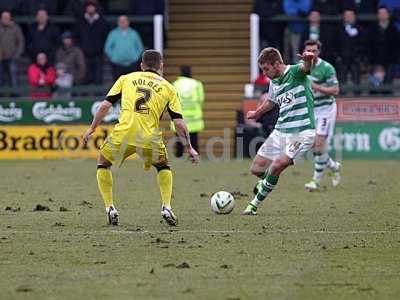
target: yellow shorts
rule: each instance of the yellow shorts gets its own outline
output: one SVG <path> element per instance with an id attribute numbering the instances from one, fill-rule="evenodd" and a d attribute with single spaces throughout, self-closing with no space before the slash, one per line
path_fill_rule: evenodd
<path id="1" fill-rule="evenodd" d="M 100 149 L 100 153 L 110 162 L 114 165 L 115 164 L 121 166 L 125 159 L 132 155 L 137 155 L 144 160 L 144 170 L 150 170 L 151 166 L 160 167 L 168 165 L 168 159 L 167 152 L 165 147 L 156 147 L 153 149 L 142 148 L 131 145 L 125 144 L 114 144 L 106 140 L 103 144 Z"/>

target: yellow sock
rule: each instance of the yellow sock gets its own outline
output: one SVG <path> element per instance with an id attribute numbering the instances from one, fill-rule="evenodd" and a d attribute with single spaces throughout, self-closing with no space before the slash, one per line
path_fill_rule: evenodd
<path id="1" fill-rule="evenodd" d="M 171 208 L 172 187 L 173 178 L 172 173 L 170 169 L 164 169 L 159 171 L 157 177 L 161 195 L 162 205 L 168 208 Z"/>
<path id="2" fill-rule="evenodd" d="M 98 168 L 97 171 L 97 177 L 98 187 L 106 208 L 112 206 L 113 206 L 112 188 L 113 182 L 112 173 L 110 169 L 104 168 Z"/>

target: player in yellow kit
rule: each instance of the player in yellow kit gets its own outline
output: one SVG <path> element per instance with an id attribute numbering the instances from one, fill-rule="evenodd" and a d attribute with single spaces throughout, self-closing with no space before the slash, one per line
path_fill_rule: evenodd
<path id="1" fill-rule="evenodd" d="M 85 144 L 106 115 L 113 103 L 121 100 L 121 111 L 118 122 L 101 148 L 97 162 L 97 179 L 100 192 L 105 204 L 109 224 L 118 225 L 119 215 L 113 204 L 112 187 L 113 183 L 112 174 L 110 167 L 114 164 L 121 165 L 126 158 L 134 154 L 141 156 L 144 161 L 144 169 L 148 171 L 152 165 L 158 170 L 158 183 L 160 190 L 162 203 L 161 216 L 169 225 L 173 226 L 177 225 L 177 219 L 171 208 L 172 186 L 172 173 L 168 161 L 167 151 L 162 139 L 162 134 L 159 128 L 159 121 L 164 111 L 168 112 L 176 127 L 177 132 L 182 141 L 186 145 L 188 153 L 193 162 L 198 162 L 198 153 L 191 147 L 189 135 L 186 125 L 182 118 L 182 110 L 178 95 L 174 87 L 162 77 L 163 63 L 161 54 L 155 50 L 147 50 L 142 54 L 141 72 L 135 72 L 122 76 L 117 80 L 100 106 L 90 127 L 84 135 L 83 139 Z"/>

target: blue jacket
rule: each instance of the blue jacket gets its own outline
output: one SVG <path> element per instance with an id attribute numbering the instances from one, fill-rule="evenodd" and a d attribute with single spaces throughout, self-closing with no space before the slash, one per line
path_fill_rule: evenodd
<path id="1" fill-rule="evenodd" d="M 283 7 L 284 5 L 284 13 L 288 16 L 298 16 L 302 17 L 307 16 L 311 8 L 312 3 L 311 0 L 284 0 Z M 292 22 L 289 22 L 288 25 L 290 31 L 297 33 L 301 33 L 304 31 L 305 27 L 305 23 L 300 21 L 296 21 Z"/>
<path id="2" fill-rule="evenodd" d="M 127 66 L 139 60 L 142 53 L 144 51 L 144 47 L 140 36 L 135 29 L 129 28 L 125 31 L 123 31 L 118 27 L 109 33 L 105 44 L 104 50 L 111 62 L 118 65 Z"/>

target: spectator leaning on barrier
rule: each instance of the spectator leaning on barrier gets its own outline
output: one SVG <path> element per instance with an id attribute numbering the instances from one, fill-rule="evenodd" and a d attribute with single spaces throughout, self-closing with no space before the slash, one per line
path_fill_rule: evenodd
<path id="1" fill-rule="evenodd" d="M 378 21 L 371 26 L 368 36 L 373 38 L 369 38 L 367 49 L 369 62 L 373 66 L 380 65 L 384 70 L 385 75 L 384 80 L 385 83 L 390 83 L 393 81 L 394 65 L 399 61 L 400 41 L 399 34 L 394 25 L 390 20 L 390 14 L 386 7 L 380 7 L 377 14 Z"/>
<path id="2" fill-rule="evenodd" d="M 19 25 L 13 22 L 11 14 L 9 11 L 4 11 L 1 13 L 0 32 L 0 86 L 4 86 L 5 81 L 5 77 L 7 77 L 11 87 L 17 87 L 17 60 L 22 54 L 24 50 L 25 40 Z"/>
<path id="3" fill-rule="evenodd" d="M 113 78 L 116 80 L 122 75 L 130 73 L 138 70 L 141 55 L 144 50 L 143 44 L 140 36 L 137 32 L 129 26 L 129 21 L 127 16 L 121 15 L 118 20 L 118 27 L 111 31 L 108 35 L 104 50 L 112 65 Z"/>
<path id="4" fill-rule="evenodd" d="M 290 59 L 291 62 L 295 62 L 298 60 L 297 55 L 300 49 L 301 36 L 305 28 L 305 23 L 302 21 L 289 21 L 286 29 L 284 39 L 284 49 L 285 53 L 284 56 Z M 311 8 L 311 0 L 284 0 L 284 12 L 287 16 L 296 17 L 303 17 L 307 16 Z"/>
<path id="5" fill-rule="evenodd" d="M 85 9 L 83 17 L 80 18 L 77 24 L 76 31 L 76 38 L 85 56 L 87 70 L 86 83 L 91 84 L 96 84 L 98 85 L 102 83 L 103 65 L 103 50 L 108 31 L 108 26 L 104 18 L 97 10 L 97 5 L 95 1 L 91 0 L 85 2 Z"/>
<path id="6" fill-rule="evenodd" d="M 181 67 L 181 74 L 173 83 L 173 85 L 176 89 L 180 97 L 182 107 L 183 117 L 187 125 L 190 137 L 191 145 L 198 152 L 198 133 L 204 129 L 203 113 L 202 109 L 204 101 L 204 90 L 202 82 L 192 78 L 191 67 L 185 65 Z M 176 153 L 177 157 L 182 157 L 185 147 L 179 140 L 176 145 Z"/>
<path id="7" fill-rule="evenodd" d="M 78 47 L 74 45 L 72 33 L 67 31 L 63 33 L 62 38 L 62 42 L 63 46 L 58 49 L 56 53 L 56 63 L 60 63 L 60 62 L 65 64 L 67 69 L 67 73 L 73 74 L 74 84 L 77 85 L 82 84 L 85 77 L 86 72 L 86 68 L 85 59 L 82 50 Z"/>
<path id="8" fill-rule="evenodd" d="M 55 89 L 54 96 L 57 97 L 70 97 L 71 95 L 70 91 L 68 89 L 72 87 L 73 83 L 73 75 L 67 72 L 67 68 L 65 64 L 63 63 L 57 63 L 56 66 L 56 75 L 57 77 L 55 83 Z"/>
<path id="9" fill-rule="evenodd" d="M 48 64 L 47 55 L 42 52 L 37 54 L 36 63 L 31 64 L 28 69 L 28 79 L 31 89 L 32 87 L 31 97 L 34 99 L 47 99 L 51 97 L 52 93 L 52 89 L 56 79 L 56 72 L 54 68 Z"/>
<path id="10" fill-rule="evenodd" d="M 58 45 L 59 39 L 59 31 L 57 27 L 49 23 L 47 11 L 43 9 L 37 10 L 36 19 L 37 23 L 33 24 L 30 28 L 28 32 L 28 52 L 32 60 L 35 61 L 38 53 L 43 52 L 47 54 L 49 62 L 53 62 L 54 60 L 55 50 Z"/>
<path id="11" fill-rule="evenodd" d="M 350 72 L 352 84 L 357 86 L 352 90 L 356 93 L 359 93 L 358 85 L 360 82 L 360 64 L 364 54 L 363 49 L 364 45 L 361 27 L 356 24 L 356 13 L 352 10 L 345 10 L 343 14 L 343 22 L 335 35 L 336 43 L 337 63 L 338 75 L 339 81 L 343 84 L 347 83 L 347 77 Z"/>

